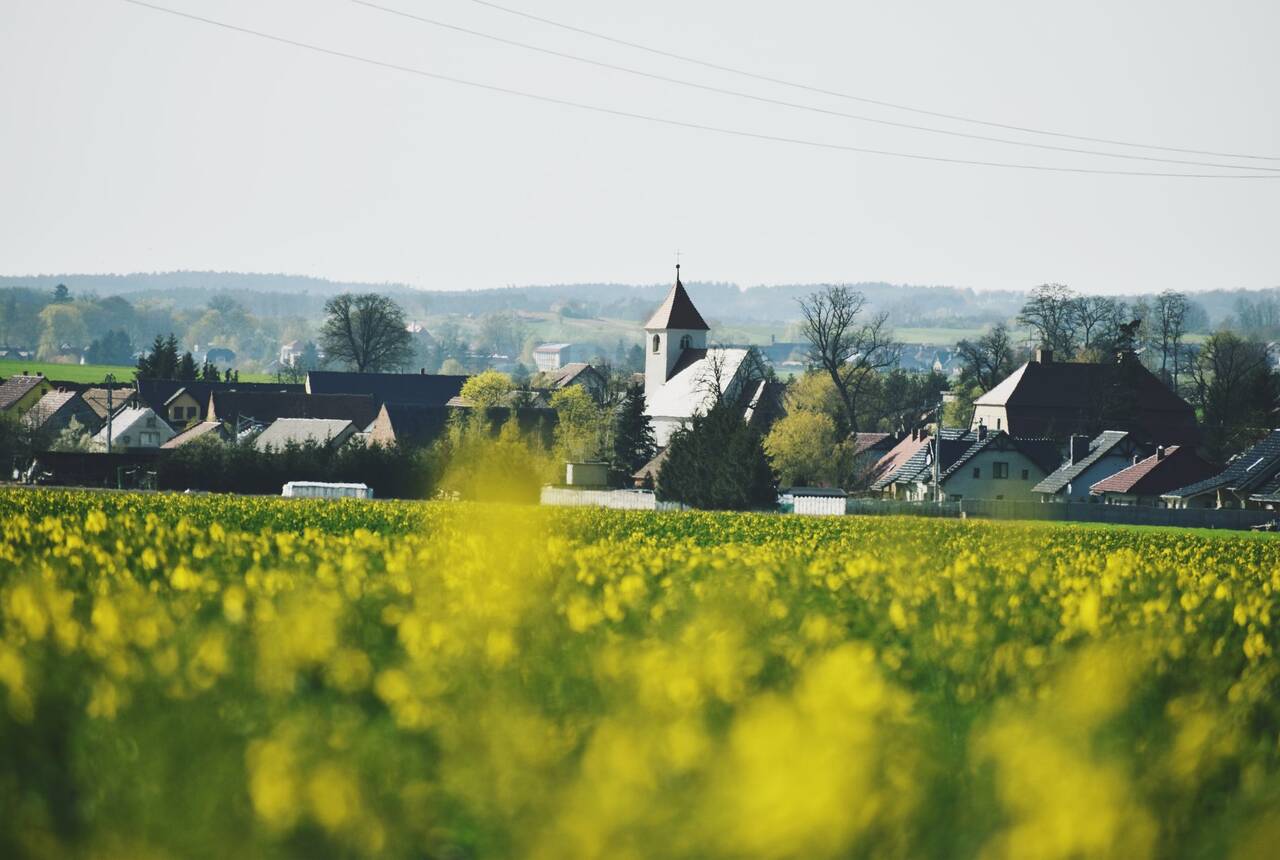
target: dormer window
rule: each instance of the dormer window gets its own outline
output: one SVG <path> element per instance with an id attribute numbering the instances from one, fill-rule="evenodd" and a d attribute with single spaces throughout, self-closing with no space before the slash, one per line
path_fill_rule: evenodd
<path id="1" fill-rule="evenodd" d="M 682 336 L 680 342 L 680 348 L 683 350 L 689 349 L 691 346 L 691 336 L 686 334 L 687 335 Z"/>
<path id="2" fill-rule="evenodd" d="M 655 354 L 659 352 L 660 348 L 660 344 L 661 340 L 660 335 L 654 334 L 652 342 L 652 350 Z"/>

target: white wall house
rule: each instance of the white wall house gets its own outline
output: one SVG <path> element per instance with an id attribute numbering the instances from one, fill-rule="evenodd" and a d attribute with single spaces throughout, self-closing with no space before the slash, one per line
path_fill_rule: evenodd
<path id="1" fill-rule="evenodd" d="M 173 437 L 175 433 L 168 423 L 158 416 L 152 409 L 144 407 L 131 407 L 120 410 L 94 437 L 91 444 L 94 449 L 100 451 L 108 451 L 107 435 L 110 431 L 110 450 L 115 451 L 135 449 L 151 449 L 158 448 Z"/>
<path id="2" fill-rule="evenodd" d="M 651 417 L 656 445 L 665 447 L 674 431 L 714 405 L 717 395 L 734 403 L 754 397 L 751 385 L 763 391 L 764 361 L 754 348 L 707 347 L 709 329 L 680 281 L 677 267 L 677 282 L 645 325 L 645 383 L 646 413 Z"/>

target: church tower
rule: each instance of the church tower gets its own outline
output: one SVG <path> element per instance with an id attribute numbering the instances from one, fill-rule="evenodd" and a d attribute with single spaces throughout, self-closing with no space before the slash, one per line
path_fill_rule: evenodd
<path id="1" fill-rule="evenodd" d="M 676 282 L 660 306 L 645 324 L 645 395 L 650 400 L 670 377 L 674 368 L 686 350 L 705 350 L 709 328 L 692 302 L 680 279 L 680 264 L 676 265 Z"/>

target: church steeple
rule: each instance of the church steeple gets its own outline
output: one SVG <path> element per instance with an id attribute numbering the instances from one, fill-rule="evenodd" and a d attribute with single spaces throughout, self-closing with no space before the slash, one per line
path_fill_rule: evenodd
<path id="1" fill-rule="evenodd" d="M 670 377 L 673 369 L 686 350 L 705 350 L 709 327 L 693 303 L 680 279 L 680 265 L 677 261 L 675 283 L 662 303 L 645 324 L 646 350 L 645 385 L 646 396 L 652 398 Z"/>
<path id="2" fill-rule="evenodd" d="M 662 303 L 646 323 L 644 327 L 646 331 L 669 329 L 679 329 L 687 331 L 708 331 L 709 327 L 694 305 L 680 279 L 680 264 L 677 262 L 675 284 Z"/>

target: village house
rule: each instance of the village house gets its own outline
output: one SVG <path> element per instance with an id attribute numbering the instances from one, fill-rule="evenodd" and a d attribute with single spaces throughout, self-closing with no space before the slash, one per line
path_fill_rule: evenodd
<path id="1" fill-rule="evenodd" d="M 920 464 L 914 461 L 917 454 L 929 446 L 931 438 L 926 430 L 916 429 L 899 441 L 878 459 L 867 474 L 866 479 L 870 490 L 891 499 L 900 498 L 900 491 L 905 492 L 907 484 L 896 481 L 900 474 L 905 474 L 908 464 L 912 464 L 911 474 L 917 474 Z"/>
<path id="2" fill-rule="evenodd" d="M 1104 429 L 1126 430 L 1142 441 L 1163 444 L 1197 443 L 1200 437 L 1193 408 L 1144 367 L 1132 354 L 1123 354 L 1112 363 L 1056 362 L 1051 349 L 1037 349 L 1033 358 L 975 401 L 971 429 L 981 425 L 1022 438 L 1051 438 L 1064 440 L 1074 433 L 1093 437 Z"/>
<path id="3" fill-rule="evenodd" d="M 1161 495 L 1176 489 L 1210 477 L 1218 471 L 1216 467 L 1203 458 L 1190 446 L 1158 447 L 1152 455 L 1142 459 L 1135 458 L 1135 462 L 1126 468 L 1092 485 L 1090 492 L 1106 504 L 1153 507 L 1165 506 Z"/>
<path id="4" fill-rule="evenodd" d="M 22 416 L 22 420 L 34 430 L 47 434 L 57 434 L 71 426 L 73 421 L 86 433 L 91 434 L 96 433 L 102 423 L 94 410 L 85 400 L 81 392 L 73 390 L 56 390 L 46 394 Z"/>
<path id="5" fill-rule="evenodd" d="M 53 385 L 43 374 L 30 374 L 24 373 L 11 376 L 0 385 L 0 412 L 6 412 L 20 416 L 33 406 L 44 396 L 55 389 Z"/>
<path id="6" fill-rule="evenodd" d="M 1090 440 L 1082 435 L 1072 435 L 1068 441 L 1066 461 L 1032 489 L 1043 501 L 1084 502 L 1099 501 L 1098 496 L 1090 494 L 1092 486 L 1103 479 L 1131 466 L 1135 460 L 1154 452 L 1156 445 L 1138 441 L 1132 434 L 1125 431 L 1107 430 Z"/>
<path id="7" fill-rule="evenodd" d="M 878 482 L 885 488 L 891 488 L 889 496 L 911 501 L 937 500 L 938 495 L 934 488 L 935 474 L 940 475 L 941 494 L 947 500 L 1031 501 L 1034 497 L 1031 489 L 1051 472 L 1059 460 L 1058 445 L 1050 439 L 1016 439 L 1003 431 L 994 431 L 980 425 L 976 430 L 943 430 L 940 436 L 928 439 L 886 480 Z"/>
<path id="8" fill-rule="evenodd" d="M 136 395 L 136 405 L 147 407 L 179 427 L 195 422 L 207 420 L 210 395 L 214 392 L 231 391 L 280 393 L 303 392 L 304 386 L 297 384 L 278 383 L 220 382 L 194 380 L 139 379 L 135 381 Z"/>
<path id="9" fill-rule="evenodd" d="M 645 384 L 646 412 L 650 417 L 657 446 L 664 447 L 675 430 L 687 424 L 691 418 L 706 411 L 720 398 L 743 410 L 743 418 L 765 430 L 778 411 L 779 391 L 765 379 L 765 363 L 755 348 L 707 347 L 708 326 L 694 305 L 680 280 L 678 265 L 676 282 L 661 305 L 645 324 Z"/>
<path id="10" fill-rule="evenodd" d="M 607 393 L 607 382 L 603 374 L 590 364 L 583 362 L 571 362 L 554 371 L 541 373 L 530 382 L 532 389 L 540 389 L 551 393 L 573 386 L 583 387 L 596 402 L 603 402 Z"/>
<path id="11" fill-rule="evenodd" d="M 1274 429 L 1256 444 L 1232 459 L 1225 467 L 1209 477 L 1167 492 L 1162 497 L 1170 507 L 1207 508 L 1263 508 L 1280 502 L 1280 429 Z"/>
<path id="12" fill-rule="evenodd" d="M 534 348 L 533 357 L 536 370 L 543 373 L 549 373 L 557 371 L 568 363 L 568 356 L 572 345 L 568 343 L 543 343 Z"/>
<path id="13" fill-rule="evenodd" d="M 372 425 L 378 413 L 379 405 L 370 395 L 346 394 L 308 394 L 304 392 L 233 391 L 212 391 L 206 412 L 207 420 L 222 421 L 238 427 L 242 421 L 268 425 L 282 418 L 338 419 L 351 421 L 361 431 Z"/>
<path id="14" fill-rule="evenodd" d="M 450 409 L 445 407 L 398 403 L 383 403 L 369 431 L 369 438 L 371 442 L 384 446 L 396 445 L 403 448 L 428 446 L 442 435 L 448 424 Z"/>
<path id="15" fill-rule="evenodd" d="M 312 370 L 306 374 L 305 391 L 309 394 L 354 394 L 371 396 L 376 404 L 401 403 L 443 407 L 452 398 L 458 396 L 468 377 L 464 375 L 453 375 L 416 373 L 362 373 Z"/>
<path id="16" fill-rule="evenodd" d="M 195 423 L 189 426 L 160 446 L 162 449 L 171 450 L 198 440 L 216 440 L 220 442 L 230 441 L 231 435 L 224 422 L 213 420 Z"/>
<path id="17" fill-rule="evenodd" d="M 97 451 L 127 451 L 143 449 L 157 449 L 175 435 L 173 429 L 149 407 L 128 407 L 119 412 L 94 436 L 91 445 Z M 107 435 L 110 431 L 110 444 L 109 449 Z"/>
<path id="18" fill-rule="evenodd" d="M 349 420 L 336 419 L 281 418 L 275 421 L 258 435 L 254 441 L 254 446 L 259 452 L 280 451 L 291 445 L 304 445 L 310 442 L 331 448 L 336 448 L 347 442 L 359 429 Z"/>

